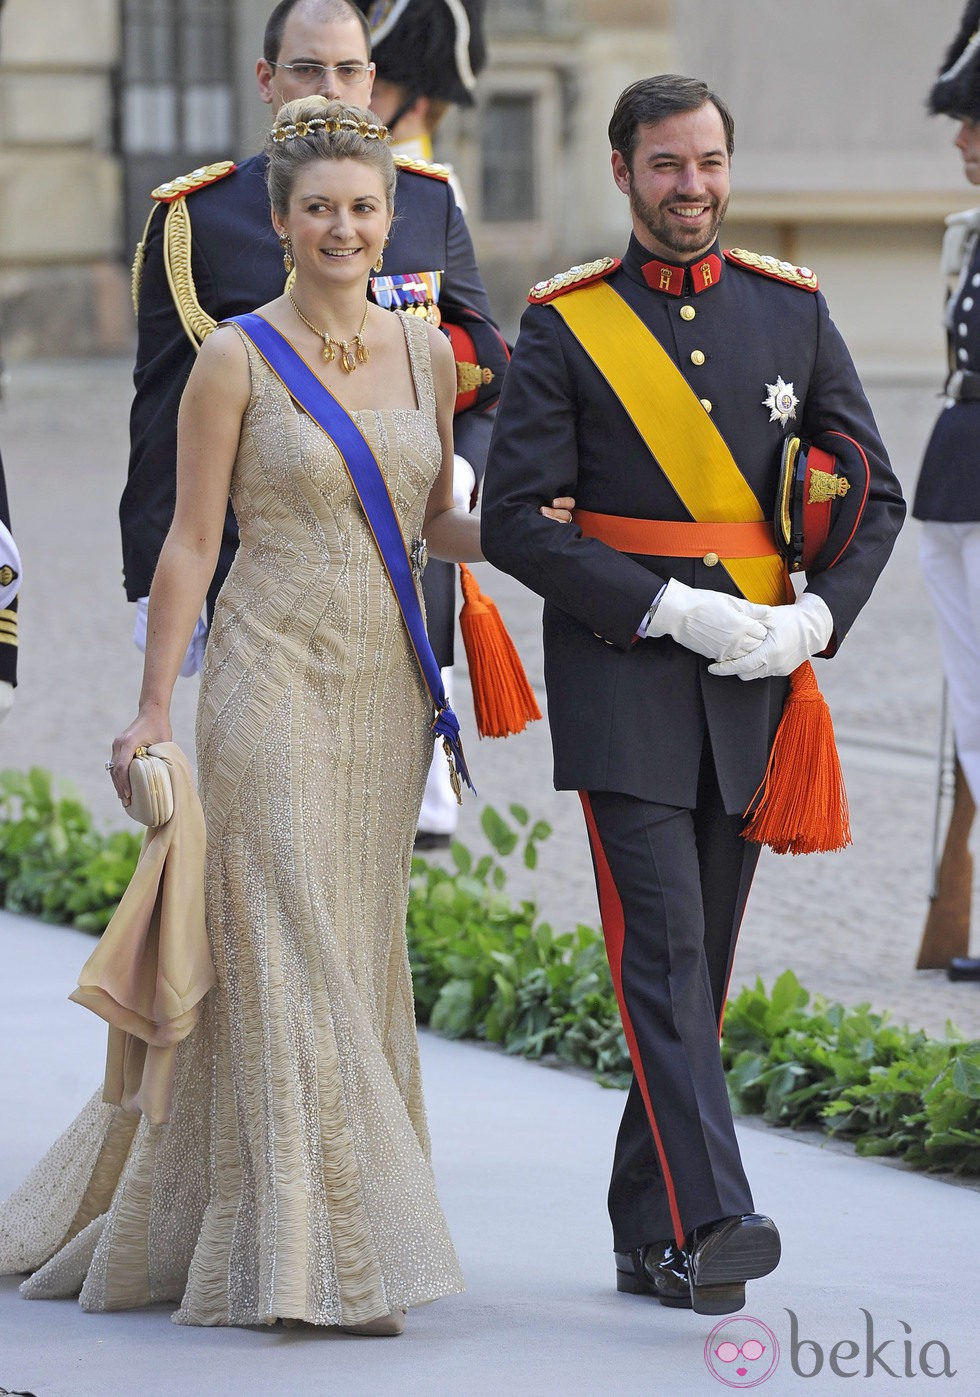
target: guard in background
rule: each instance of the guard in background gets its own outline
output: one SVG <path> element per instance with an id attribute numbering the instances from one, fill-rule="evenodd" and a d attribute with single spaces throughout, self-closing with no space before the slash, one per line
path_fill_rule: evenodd
<path id="1" fill-rule="evenodd" d="M 288 250 L 281 247 L 272 227 L 262 154 L 236 163 L 224 160 L 171 180 L 153 192 L 154 204 L 134 262 L 133 292 L 138 321 L 138 343 L 131 417 L 129 474 L 120 505 L 125 585 L 128 598 L 139 604 L 135 639 L 145 630 L 145 604 L 160 548 L 172 519 L 175 496 L 177 410 L 198 346 L 219 321 L 280 296 L 290 269 Z M 460 342 L 471 347 L 478 338 L 482 359 L 461 352 L 458 431 L 465 442 L 468 416 L 481 417 L 496 398 L 507 352 L 493 322 L 468 231 L 444 169 L 415 158 L 399 157 L 394 222 L 382 266 L 371 285 L 377 303 L 416 313 L 444 326 L 461 325 Z M 283 0 L 271 13 L 256 70 L 260 96 L 276 110 L 285 100 L 316 93 L 369 108 L 374 78 L 368 26 L 360 9 L 344 0 Z M 230 506 L 221 556 L 209 596 L 208 614 L 238 546 L 237 527 Z M 189 675 L 198 668 L 207 630 L 203 618 L 182 672 Z M 489 425 L 473 427 L 477 442 L 489 437 Z M 496 350 L 495 368 L 488 367 L 489 351 Z"/>
<path id="2" fill-rule="evenodd" d="M 372 56 L 377 67 L 371 107 L 390 130 L 393 151 L 403 159 L 432 162 L 434 133 L 451 105 L 472 107 L 477 76 L 487 61 L 483 30 L 483 0 L 357 0 L 372 29 Z M 501 389 L 508 351 L 492 324 L 472 322 L 445 326 L 457 352 L 461 392 L 468 407 L 456 417 L 454 491 L 457 505 L 475 504 L 479 479 L 483 476 L 492 425 L 492 409 Z M 429 638 L 442 671 L 445 690 L 452 704 L 456 597 L 456 567 L 439 560 L 428 561 L 423 580 Z M 449 782 L 448 767 L 437 750 L 431 766 L 421 810 L 415 848 L 426 849 L 448 845 L 458 823 L 458 804 Z M 465 212 L 463 193 L 449 166 L 456 201 Z"/>
<path id="3" fill-rule="evenodd" d="M 636 83 L 621 95 L 609 127 L 614 181 L 629 200 L 634 232 L 624 256 L 574 268 L 533 288 L 502 395 L 483 488 L 483 546 L 487 558 L 544 597 L 545 673 L 557 788 L 579 790 L 590 838 L 604 934 L 634 1072 L 615 1152 L 609 1199 L 618 1289 L 706 1313 L 728 1313 L 744 1305 L 745 1282 L 773 1270 L 781 1247 L 773 1221 L 756 1213 L 735 1135 L 717 1041 L 735 944 L 759 850 L 742 832 L 793 716 L 786 689 L 813 677 L 809 656 L 834 654 L 874 586 L 904 518 L 905 506 L 856 372 L 812 272 L 770 256 L 719 247 L 718 231 L 727 207 L 734 124 L 725 104 L 696 79 L 663 75 Z M 806 586 L 794 604 L 772 529 L 782 462 L 810 471 L 813 448 L 854 476 L 806 573 Z M 575 528 L 558 528 L 537 513 L 536 501 L 559 494 L 576 497 Z M 794 796 L 808 749 L 791 725 L 779 765 Z"/>
<path id="4" fill-rule="evenodd" d="M 954 809 L 917 967 L 947 967 L 951 978 L 980 980 L 980 958 L 967 956 L 973 864 L 966 844 L 980 794 L 980 207 L 948 217 L 941 264 L 950 284 L 945 313 L 949 360 L 945 402 L 926 449 L 913 502 L 912 515 L 922 522 L 919 562 L 934 605 L 956 752 Z M 967 182 L 980 186 L 980 0 L 970 0 L 928 100 L 929 112 L 948 116 L 958 123 L 954 143 L 962 157 Z"/>
<path id="5" fill-rule="evenodd" d="M 21 577 L 21 563 L 16 544 L 10 532 L 10 518 L 3 465 L 0 458 L 0 723 L 12 709 L 16 675 L 18 640 L 17 598 Z"/>

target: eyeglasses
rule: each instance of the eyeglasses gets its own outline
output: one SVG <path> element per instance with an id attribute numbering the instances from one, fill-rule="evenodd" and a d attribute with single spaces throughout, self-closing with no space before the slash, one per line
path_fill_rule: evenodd
<path id="1" fill-rule="evenodd" d="M 723 1341 L 714 1351 L 716 1357 L 723 1363 L 733 1363 L 740 1355 L 750 1361 L 756 1361 L 765 1351 L 765 1346 L 755 1339 L 749 1339 L 740 1346 L 729 1340 Z"/>
<path id="2" fill-rule="evenodd" d="M 364 82 L 370 73 L 374 73 L 375 65 L 352 62 L 332 66 L 309 62 L 297 63 L 269 63 L 272 68 L 280 68 L 290 73 L 296 81 L 305 86 L 314 86 L 322 82 L 328 74 L 334 74 L 340 86 L 353 87 Z"/>

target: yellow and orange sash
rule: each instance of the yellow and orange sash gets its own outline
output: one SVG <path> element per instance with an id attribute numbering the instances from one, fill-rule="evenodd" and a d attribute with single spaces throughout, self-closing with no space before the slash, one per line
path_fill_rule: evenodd
<path id="1" fill-rule="evenodd" d="M 667 352 L 625 301 L 602 280 L 565 293 L 550 302 L 605 378 L 694 521 L 632 521 L 616 516 L 575 517 L 584 530 L 626 551 L 650 552 L 663 545 L 663 557 L 715 553 L 746 599 L 774 606 L 792 600 L 786 569 L 758 501 L 717 428 Z M 791 675 L 791 688 L 764 779 L 750 807 L 754 814 L 742 834 L 779 852 L 823 852 L 841 849 L 851 842 L 846 798 L 830 715 L 808 661 Z M 630 549 L 615 534 L 641 542 L 645 524 L 657 541 L 650 547 Z M 749 539 L 748 549 L 735 549 L 735 538 Z M 673 537 L 677 550 L 664 546 Z"/>
<path id="2" fill-rule="evenodd" d="M 623 299 L 606 282 L 596 282 L 552 300 L 552 304 L 604 376 L 694 521 L 702 525 L 733 522 L 760 525 L 759 546 L 766 530 L 769 548 L 753 557 L 726 555 L 724 530 L 717 534 L 718 548 L 712 548 L 709 527 L 698 538 L 706 544 L 694 552 L 715 552 L 744 596 L 750 600 L 775 605 L 787 600 L 785 568 L 758 500 L 742 474 L 728 446 L 701 403 L 661 344 Z"/>

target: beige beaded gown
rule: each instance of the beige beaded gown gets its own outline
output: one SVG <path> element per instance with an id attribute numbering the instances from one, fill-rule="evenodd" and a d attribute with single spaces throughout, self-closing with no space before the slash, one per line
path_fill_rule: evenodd
<path id="1" fill-rule="evenodd" d="M 176 1322 L 201 1325 L 269 1323 L 280 1317 L 321 1324 L 356 1323 L 458 1291 L 462 1282 L 430 1169 L 404 927 L 412 840 L 432 749 L 431 707 L 391 588 L 339 454 L 246 341 L 253 384 L 231 486 L 242 542 L 217 606 L 202 677 L 197 730 L 199 787 L 207 824 L 207 920 L 218 979 L 195 1030 L 180 1048 L 171 1122 L 157 1127 L 95 1097 L 0 1212 L 0 1272 L 33 1271 L 21 1289 L 31 1299 L 79 1294 L 83 1309 L 109 1310 L 173 1300 Z M 407 539 L 418 535 L 441 454 L 425 325 L 403 316 L 419 410 L 360 411 L 354 415 L 382 467 Z"/>

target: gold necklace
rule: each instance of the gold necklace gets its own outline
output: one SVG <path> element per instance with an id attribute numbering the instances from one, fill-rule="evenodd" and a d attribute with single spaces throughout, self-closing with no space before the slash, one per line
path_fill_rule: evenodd
<path id="1" fill-rule="evenodd" d="M 314 326 L 301 311 L 294 298 L 290 289 L 288 295 L 294 309 L 304 324 L 323 340 L 324 346 L 322 353 L 323 359 L 330 364 L 339 350 L 341 366 L 345 372 L 352 373 L 359 365 L 369 361 L 369 352 L 363 341 L 362 336 L 369 309 L 369 303 L 365 303 L 364 314 L 358 330 L 350 341 L 335 339 L 324 330 Z"/>

